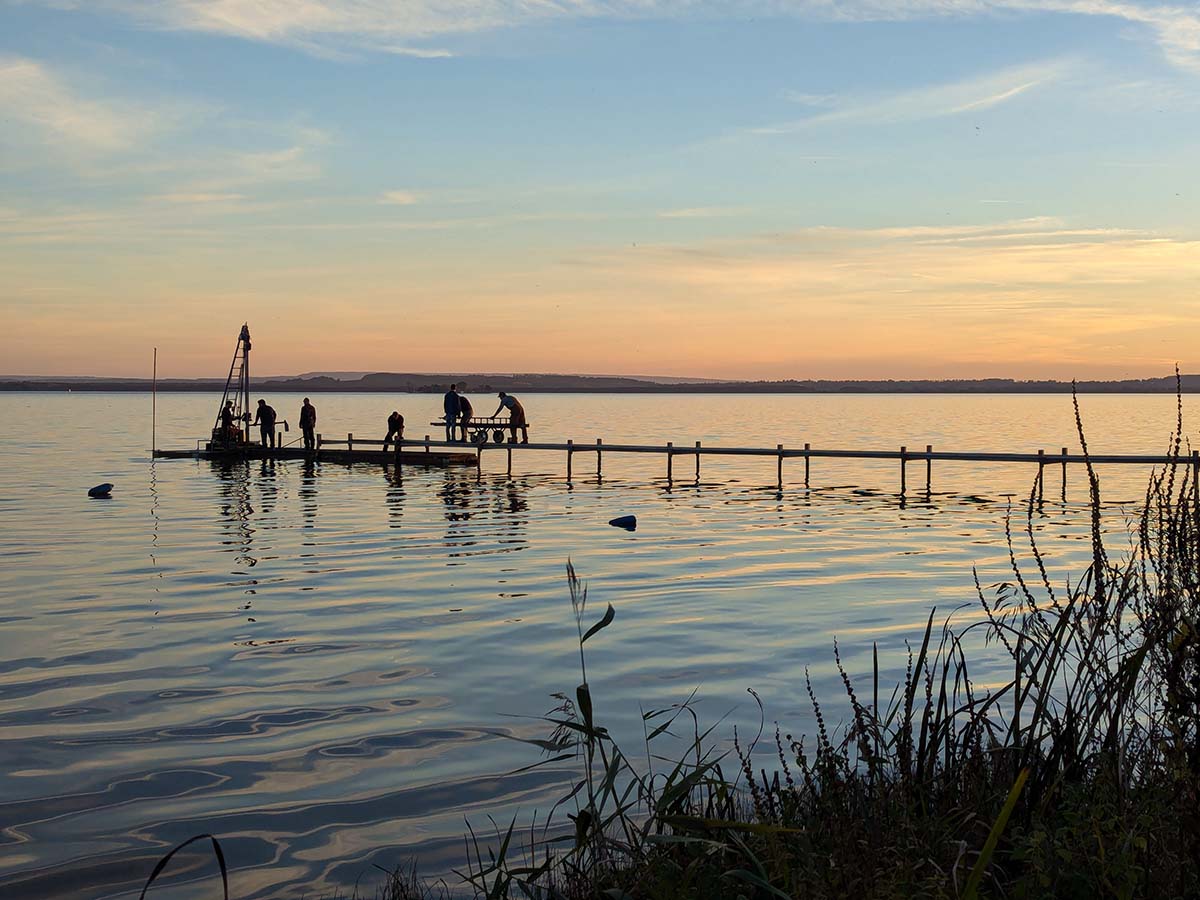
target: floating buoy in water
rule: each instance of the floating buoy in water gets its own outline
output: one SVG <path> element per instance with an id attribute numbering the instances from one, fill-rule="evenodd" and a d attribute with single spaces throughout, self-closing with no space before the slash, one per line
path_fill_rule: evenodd
<path id="1" fill-rule="evenodd" d="M 91 498 L 109 498 L 114 485 L 110 483 L 102 483 L 88 490 L 88 496 Z"/>
<path id="2" fill-rule="evenodd" d="M 609 521 L 610 525 L 616 527 L 623 528 L 630 531 L 636 530 L 637 524 L 637 519 L 635 515 L 627 515 L 615 518 Z"/>

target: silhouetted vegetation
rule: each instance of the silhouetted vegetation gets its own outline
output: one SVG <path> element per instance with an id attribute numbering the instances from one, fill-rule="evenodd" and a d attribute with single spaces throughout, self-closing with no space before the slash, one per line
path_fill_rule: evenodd
<path id="1" fill-rule="evenodd" d="M 586 588 L 568 566 L 570 597 L 579 632 L 580 681 L 545 718 L 549 734 L 533 743 L 545 756 L 535 764 L 574 767 L 573 785 L 546 821 L 467 838 L 472 859 L 461 875 L 466 893 L 489 898 L 755 898 L 1115 898 L 1200 896 L 1200 538 L 1200 483 L 1183 457 L 1181 414 L 1170 446 L 1175 462 L 1152 475 L 1132 542 L 1118 562 L 1111 555 L 1102 530 L 1100 484 L 1089 464 L 1092 565 L 1068 590 L 1054 588 L 1035 539 L 1036 482 L 1024 512 L 1023 537 L 1009 533 L 1012 580 L 976 593 L 982 614 L 961 625 L 932 613 L 897 686 L 881 685 L 877 653 L 872 676 L 856 683 L 843 667 L 836 644 L 831 648 L 845 689 L 838 728 L 804 674 L 816 726 L 812 735 L 734 733 L 732 750 L 719 752 L 711 729 L 701 728 L 690 701 L 644 713 L 645 741 L 628 754 L 594 713 L 584 647 L 615 620 L 611 605 L 599 619 L 588 612 Z M 378 890 L 388 900 L 446 895 L 446 885 L 424 886 L 411 870 L 402 870 Z M 977 685 L 971 678 L 972 653 L 1001 653 L 1009 672 L 1001 684 Z"/>

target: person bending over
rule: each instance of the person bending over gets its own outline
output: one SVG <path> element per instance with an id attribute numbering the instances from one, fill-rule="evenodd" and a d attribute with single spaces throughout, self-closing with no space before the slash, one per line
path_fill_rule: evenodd
<path id="1" fill-rule="evenodd" d="M 511 441 L 515 443 L 517 439 L 517 429 L 521 429 L 522 435 L 521 443 L 528 443 L 527 421 L 523 407 L 519 401 L 513 396 L 501 391 L 499 394 L 500 404 L 494 415 L 499 415 L 502 410 L 507 409 L 509 413 L 509 427 L 511 434 Z"/>
<path id="2" fill-rule="evenodd" d="M 398 451 L 400 444 L 403 440 L 404 420 L 403 416 L 397 411 L 393 411 L 387 420 L 388 430 L 383 443 L 383 450 L 386 452 L 389 443 L 395 439 L 395 446 Z"/>
<path id="3" fill-rule="evenodd" d="M 472 404 L 466 396 L 460 393 L 459 396 L 459 423 L 461 430 L 461 439 L 464 443 L 468 441 L 468 428 L 473 412 Z"/>

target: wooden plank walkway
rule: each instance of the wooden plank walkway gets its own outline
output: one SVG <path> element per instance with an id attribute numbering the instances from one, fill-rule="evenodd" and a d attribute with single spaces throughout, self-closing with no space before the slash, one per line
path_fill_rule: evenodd
<path id="1" fill-rule="evenodd" d="M 306 451 L 294 446 L 272 449 L 251 445 L 235 451 L 154 451 L 157 458 L 195 457 L 217 459 L 241 456 L 252 458 L 302 459 L 309 458 L 332 462 L 369 462 L 430 465 L 473 465 L 481 472 L 484 455 L 505 452 L 508 474 L 512 474 L 512 452 L 564 452 L 567 479 L 573 477 L 575 454 L 595 454 L 597 476 L 602 474 L 604 453 L 631 454 L 653 454 L 665 457 L 665 475 L 669 481 L 675 478 L 674 462 L 677 457 L 694 458 L 695 478 L 700 478 L 702 456 L 765 457 L 776 461 L 777 486 L 782 487 L 785 460 L 803 460 L 805 487 L 810 483 L 812 459 L 898 461 L 901 493 L 907 489 L 908 463 L 925 463 L 925 490 L 931 488 L 934 461 L 998 463 L 1036 465 L 1041 474 L 1047 465 L 1061 465 L 1064 486 L 1069 465 L 1126 465 L 1159 466 L 1175 463 L 1193 467 L 1194 482 L 1200 485 L 1200 450 L 1176 457 L 1169 454 L 1074 454 L 1064 447 L 1056 454 L 1047 454 L 1043 448 L 1035 452 L 943 451 L 928 445 L 922 450 L 910 450 L 906 445 L 894 450 L 812 448 L 808 442 L 801 447 L 738 447 L 695 444 L 608 444 L 597 438 L 594 443 L 550 442 L 470 444 L 432 440 L 429 435 L 417 440 L 406 439 L 394 450 L 383 450 L 383 440 L 356 439 L 352 433 L 343 440 L 317 437 L 317 451 Z"/>

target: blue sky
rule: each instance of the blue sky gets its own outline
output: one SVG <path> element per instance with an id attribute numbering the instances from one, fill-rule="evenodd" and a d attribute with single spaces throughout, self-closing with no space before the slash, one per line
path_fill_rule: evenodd
<path id="1" fill-rule="evenodd" d="M 88 3 L 0 0 L 0 348 L 8 373 L 141 374 L 148 345 L 158 345 L 171 375 L 212 374 L 244 318 L 255 327 L 264 372 L 326 369 L 635 372 L 733 377 L 1119 377 L 1200 368 L 1195 311 L 1200 269 L 1195 163 L 1200 145 L 1200 8 L 1196 4 L 1036 3 L 572 2 L 336 0 L 94 0 Z"/>

